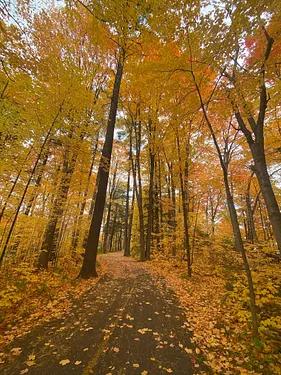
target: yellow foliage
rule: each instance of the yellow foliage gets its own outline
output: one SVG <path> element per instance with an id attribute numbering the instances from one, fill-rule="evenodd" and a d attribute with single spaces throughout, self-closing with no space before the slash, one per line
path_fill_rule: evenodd
<path id="1" fill-rule="evenodd" d="M 193 275 L 189 280 L 186 276 L 186 263 L 175 259 L 157 257 L 147 266 L 164 276 L 176 292 L 186 312 L 189 330 L 193 333 L 192 341 L 200 346 L 206 358 L 205 363 L 218 375 L 254 375 L 280 375 L 281 357 L 275 342 L 266 334 L 272 328 L 281 329 L 281 302 L 278 292 L 280 288 L 281 272 L 278 264 L 268 263 L 262 253 L 249 253 L 249 258 L 253 274 L 260 324 L 259 322 L 260 340 L 253 341 L 251 335 L 251 315 L 249 307 L 249 296 L 246 278 L 242 264 L 241 255 L 232 250 L 227 249 L 227 255 L 224 248 L 215 242 L 210 249 L 201 245 L 193 265 Z"/>

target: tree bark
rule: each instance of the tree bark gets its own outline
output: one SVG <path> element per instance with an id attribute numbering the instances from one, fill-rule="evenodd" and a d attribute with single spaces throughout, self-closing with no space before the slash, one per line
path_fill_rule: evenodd
<path id="1" fill-rule="evenodd" d="M 111 217 L 112 202 L 113 202 L 115 192 L 116 188 L 116 179 L 118 162 L 116 162 L 116 166 L 115 166 L 113 175 L 112 184 L 110 187 L 108 208 L 107 212 L 107 216 L 104 233 L 103 246 L 103 252 L 105 253 L 109 250 L 109 246 L 107 246 L 111 243 L 107 240 L 109 240 L 109 229 Z"/>
<path id="2" fill-rule="evenodd" d="M 266 164 L 265 156 L 261 149 L 263 149 L 263 145 L 253 144 L 251 148 L 254 160 L 254 164 L 253 169 L 257 177 L 264 200 L 272 227 L 279 251 L 281 251 L 281 214 L 271 183 Z"/>
<path id="3" fill-rule="evenodd" d="M 88 175 L 86 188 L 83 194 L 83 200 L 81 205 L 79 214 L 77 222 L 73 235 L 73 243 L 72 254 L 74 254 L 75 253 L 79 243 L 79 239 L 81 230 L 83 217 L 87 201 L 91 178 L 93 171 L 94 164 L 95 162 L 98 145 L 99 136 L 99 132 L 98 131 L 96 138 L 96 142 L 93 151 L 91 163 Z"/>
<path id="4" fill-rule="evenodd" d="M 259 241 L 257 235 L 255 226 L 253 210 L 251 204 L 250 189 L 252 174 L 248 184 L 245 198 L 247 210 L 248 232 L 247 235 L 247 239 L 253 243 L 258 243 Z"/>
<path id="5" fill-rule="evenodd" d="M 113 246 L 113 242 L 114 236 L 118 234 L 116 231 L 117 220 L 118 212 L 118 207 L 116 203 L 114 209 L 114 214 L 113 221 L 111 227 L 111 232 L 109 234 L 109 246 L 108 248 L 109 252 L 112 252 Z"/>
<path id="6" fill-rule="evenodd" d="M 124 256 L 129 256 L 130 254 L 130 252 L 128 246 L 128 241 L 129 223 L 129 211 L 130 185 L 130 179 L 131 165 L 129 165 L 128 170 L 127 184 L 126 195 L 126 199 L 125 218 L 125 222 L 124 241 Z"/>
<path id="7" fill-rule="evenodd" d="M 163 253 L 164 251 L 164 239 L 163 224 L 164 220 L 163 209 L 162 192 L 162 188 L 161 169 L 161 163 L 160 156 L 158 153 L 158 176 L 157 174 L 158 182 L 158 194 L 159 214 L 159 228 L 160 240 L 160 246 Z"/>
<path id="8" fill-rule="evenodd" d="M 153 197 L 154 191 L 153 193 L 154 177 L 154 170 L 155 160 L 154 162 L 155 157 L 153 153 L 150 153 L 150 177 L 149 188 L 149 192 L 148 201 L 149 199 L 148 206 L 148 216 L 146 242 L 146 248 L 145 259 L 150 261 L 151 245 L 152 223 L 153 209 Z"/>
<path id="9" fill-rule="evenodd" d="M 139 216 L 139 225 L 140 229 L 139 234 L 140 256 L 140 260 L 143 261 L 145 260 L 145 243 L 144 224 L 143 201 L 142 192 L 142 188 L 141 171 L 140 164 L 141 130 L 141 123 L 139 117 L 139 107 L 137 116 L 139 121 L 136 121 L 134 129 L 135 134 L 136 150 L 136 156 L 134 164 L 132 158 L 132 166 L 134 181 L 134 186 L 137 200 Z"/>
<path id="10" fill-rule="evenodd" d="M 159 200 L 159 182 L 158 178 L 155 178 L 154 196 L 153 213 L 153 224 L 154 228 L 153 231 L 155 234 L 156 241 L 157 247 L 157 252 L 161 252 L 160 223 L 160 219 Z M 155 160 L 156 164 L 155 168 L 157 171 L 158 165 L 158 159 Z"/>
<path id="11" fill-rule="evenodd" d="M 148 124 L 149 130 L 149 153 L 150 175 L 149 181 L 148 204 L 148 214 L 147 225 L 146 242 L 145 259 L 150 261 L 151 245 L 152 224 L 153 210 L 153 198 L 154 190 L 153 192 L 154 182 L 154 173 L 155 165 L 154 142 L 155 134 L 154 123 L 153 125 L 150 119 Z"/>
<path id="12" fill-rule="evenodd" d="M 166 162 L 168 167 L 169 173 L 170 174 L 168 178 L 170 194 L 169 192 L 170 206 L 168 213 L 169 215 L 169 224 L 171 228 L 172 233 L 171 240 L 172 252 L 172 256 L 176 256 L 176 200 L 175 185 L 174 181 L 173 162 L 169 163 L 166 156 Z"/>
<path id="13" fill-rule="evenodd" d="M 263 28 L 264 33 L 267 43 L 259 74 L 260 82 L 259 110 L 256 120 L 250 111 L 248 103 L 244 99 L 242 102 L 242 106 L 250 128 L 250 131 L 247 126 L 236 103 L 230 98 L 234 113 L 239 126 L 245 136 L 251 151 L 254 162 L 253 169 L 257 177 L 267 210 L 277 244 L 279 251 L 281 251 L 281 213 L 273 190 L 267 168 L 264 145 L 264 124 L 268 100 L 266 83 L 265 78 L 266 68 L 266 64 L 270 56 L 274 42 L 274 39 L 270 36 L 265 28 Z M 237 86 L 235 75 L 231 76 L 225 73 L 237 92 L 244 97 L 241 92 L 241 88 Z"/>
<path id="14" fill-rule="evenodd" d="M 49 150 L 48 148 L 43 156 L 42 164 L 40 165 L 40 169 L 38 168 L 39 169 L 37 177 L 35 183 L 35 187 L 39 187 L 41 184 L 41 182 L 44 172 L 48 159 L 49 155 Z M 37 195 L 35 191 L 33 191 L 30 198 L 28 202 L 24 213 L 28 216 L 29 215 L 33 204 L 35 200 Z"/>
<path id="15" fill-rule="evenodd" d="M 62 176 L 59 187 L 57 196 L 54 201 L 53 205 L 47 225 L 45 231 L 42 243 L 41 250 L 38 261 L 38 269 L 47 269 L 49 260 L 55 260 L 57 253 L 57 243 L 59 232 L 59 228 L 62 221 L 68 194 L 73 173 L 77 157 L 78 149 L 74 151 L 72 156 L 69 155 L 70 151 L 70 147 L 68 144 L 65 151 L 63 165 Z M 69 137 L 72 138 L 74 129 L 73 128 Z"/>
<path id="16" fill-rule="evenodd" d="M 188 206 L 188 180 L 189 176 L 188 165 L 188 159 L 189 153 L 188 144 L 186 144 L 186 153 L 184 167 L 184 171 L 182 171 L 182 166 L 183 168 L 182 161 L 180 143 L 178 134 L 176 134 L 178 156 L 180 167 L 179 172 L 180 170 L 180 180 L 182 200 L 182 204 L 184 223 L 184 245 L 186 253 L 187 261 L 187 268 L 188 276 L 191 277 L 192 272 L 191 265 L 190 248 L 189 233 L 189 229 Z"/>
<path id="17" fill-rule="evenodd" d="M 127 245 L 128 252 L 128 256 L 130 256 L 131 246 L 131 239 L 133 223 L 134 208 L 135 196 L 135 188 L 133 188 L 133 193 L 131 205 L 130 214 L 128 230 Z"/>
<path id="18" fill-rule="evenodd" d="M 93 214 L 88 237 L 85 250 L 85 253 L 81 270 L 79 276 L 83 278 L 97 277 L 96 264 L 96 259 L 98 250 L 99 238 L 104 210 L 110 165 L 114 133 L 119 96 L 119 93 L 122 79 L 123 69 L 124 54 L 122 50 L 122 55 L 120 54 L 118 62 L 110 108 L 105 141 L 103 148 L 98 171 L 99 179 Z"/>

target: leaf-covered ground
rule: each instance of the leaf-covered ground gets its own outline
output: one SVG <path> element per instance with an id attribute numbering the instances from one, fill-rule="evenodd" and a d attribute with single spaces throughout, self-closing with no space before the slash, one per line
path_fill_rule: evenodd
<path id="1" fill-rule="evenodd" d="M 248 257 L 251 265 L 256 295 L 256 304 L 258 309 L 260 338 L 253 340 L 251 334 L 251 318 L 249 306 L 249 294 L 241 257 L 231 246 L 221 246 L 217 243 L 207 243 L 204 247 L 201 243 L 194 260 L 192 277 L 187 279 L 186 262 L 175 258 L 164 256 L 155 258 L 150 262 L 146 262 L 145 266 L 156 274 L 163 276 L 169 285 L 176 293 L 185 311 L 190 330 L 193 334 L 191 340 L 205 355 L 205 364 L 210 368 L 209 372 L 218 375 L 281 375 L 281 287 L 280 283 L 281 275 L 280 264 L 271 257 L 272 250 L 260 247 L 248 248 Z"/>
<path id="2" fill-rule="evenodd" d="M 185 260 L 161 254 L 144 263 L 124 257 L 120 252 L 99 256 L 99 278 L 90 280 L 73 280 L 76 270 L 69 268 L 67 274 L 51 271 L 35 274 L 29 269 L 14 270 L 12 274 L 3 274 L 1 302 L 4 318 L 0 326 L 1 334 L 0 370 L 4 375 L 23 374 L 96 374 L 105 375 L 124 374 L 159 375 L 169 373 L 180 375 L 198 374 L 227 375 L 279 375 L 281 367 L 280 345 L 281 307 L 280 265 L 266 248 L 248 249 L 248 256 L 253 273 L 260 324 L 260 338 L 254 341 L 251 336 L 251 326 L 248 291 L 240 255 L 229 247 L 201 243 L 195 254 L 192 277 L 188 279 Z"/>
<path id="3" fill-rule="evenodd" d="M 184 312 L 179 306 L 178 299 L 168 287 L 162 276 L 156 275 L 143 264 L 134 260 L 125 258 L 119 253 L 100 256 L 100 261 L 107 271 L 92 287 L 73 303 L 72 307 L 59 317 L 39 325 L 22 337 L 17 337 L 2 350 L 1 357 L 2 364 L 1 373 L 5 375 L 24 374 L 78 374 L 113 375 L 122 374 L 161 375 L 171 373 L 178 375 L 188 375 L 200 373 L 204 366 L 204 359 L 199 348 L 191 342 L 192 336 L 189 330 L 189 323 L 186 319 Z M 64 303 L 61 299 L 57 303 Z"/>
<path id="4" fill-rule="evenodd" d="M 64 262 L 64 268 L 51 268 L 47 271 L 38 272 L 28 264 L 23 263 L 18 267 L 12 267 L 2 268 L 0 278 L 1 289 L 0 296 L 0 349 L 16 339 L 21 337 L 38 325 L 48 321 L 55 317 L 59 317 L 66 311 L 71 308 L 74 301 L 90 289 L 97 283 L 98 279 L 84 280 L 75 278 L 79 271 L 77 265 Z M 106 272 L 106 265 L 104 263 L 99 266 L 99 274 L 102 275 Z M 0 364 L 3 360 L 0 356 Z"/>

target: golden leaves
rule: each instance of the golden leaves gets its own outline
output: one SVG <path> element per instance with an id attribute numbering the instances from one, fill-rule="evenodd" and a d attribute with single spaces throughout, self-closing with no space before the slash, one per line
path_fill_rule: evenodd
<path id="1" fill-rule="evenodd" d="M 152 329 L 146 328 L 142 328 L 144 329 L 138 329 L 138 332 L 142 334 L 143 335 L 148 332 L 152 332 Z"/>
<path id="2" fill-rule="evenodd" d="M 25 362 L 28 367 L 34 366 L 35 364 L 35 357 L 37 357 L 33 354 L 32 354 L 28 356 L 28 360 Z"/>
<path id="3" fill-rule="evenodd" d="M 65 360 L 62 360 L 58 363 L 63 366 L 64 366 L 70 363 L 70 360 L 68 359 L 63 359 Z"/>

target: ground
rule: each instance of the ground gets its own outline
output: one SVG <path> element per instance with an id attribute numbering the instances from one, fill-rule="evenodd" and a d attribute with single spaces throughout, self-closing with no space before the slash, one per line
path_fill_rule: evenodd
<path id="1" fill-rule="evenodd" d="M 75 302 L 72 306 L 62 317 L 53 319 L 36 327 L 23 337 L 15 340 L 5 348 L 5 362 L 0 369 L 2 375 L 34 374 L 47 375 L 79 374 L 84 375 L 90 374 L 99 375 L 160 375 L 170 373 L 178 375 L 190 375 L 199 373 L 199 357 L 190 353 L 197 353 L 190 340 L 191 338 L 185 316 L 173 291 L 169 289 L 164 280 L 161 276 L 156 276 L 140 262 L 123 257 L 121 253 L 113 253 L 101 256 L 100 261 L 106 263 L 108 271 L 94 286 Z"/>

